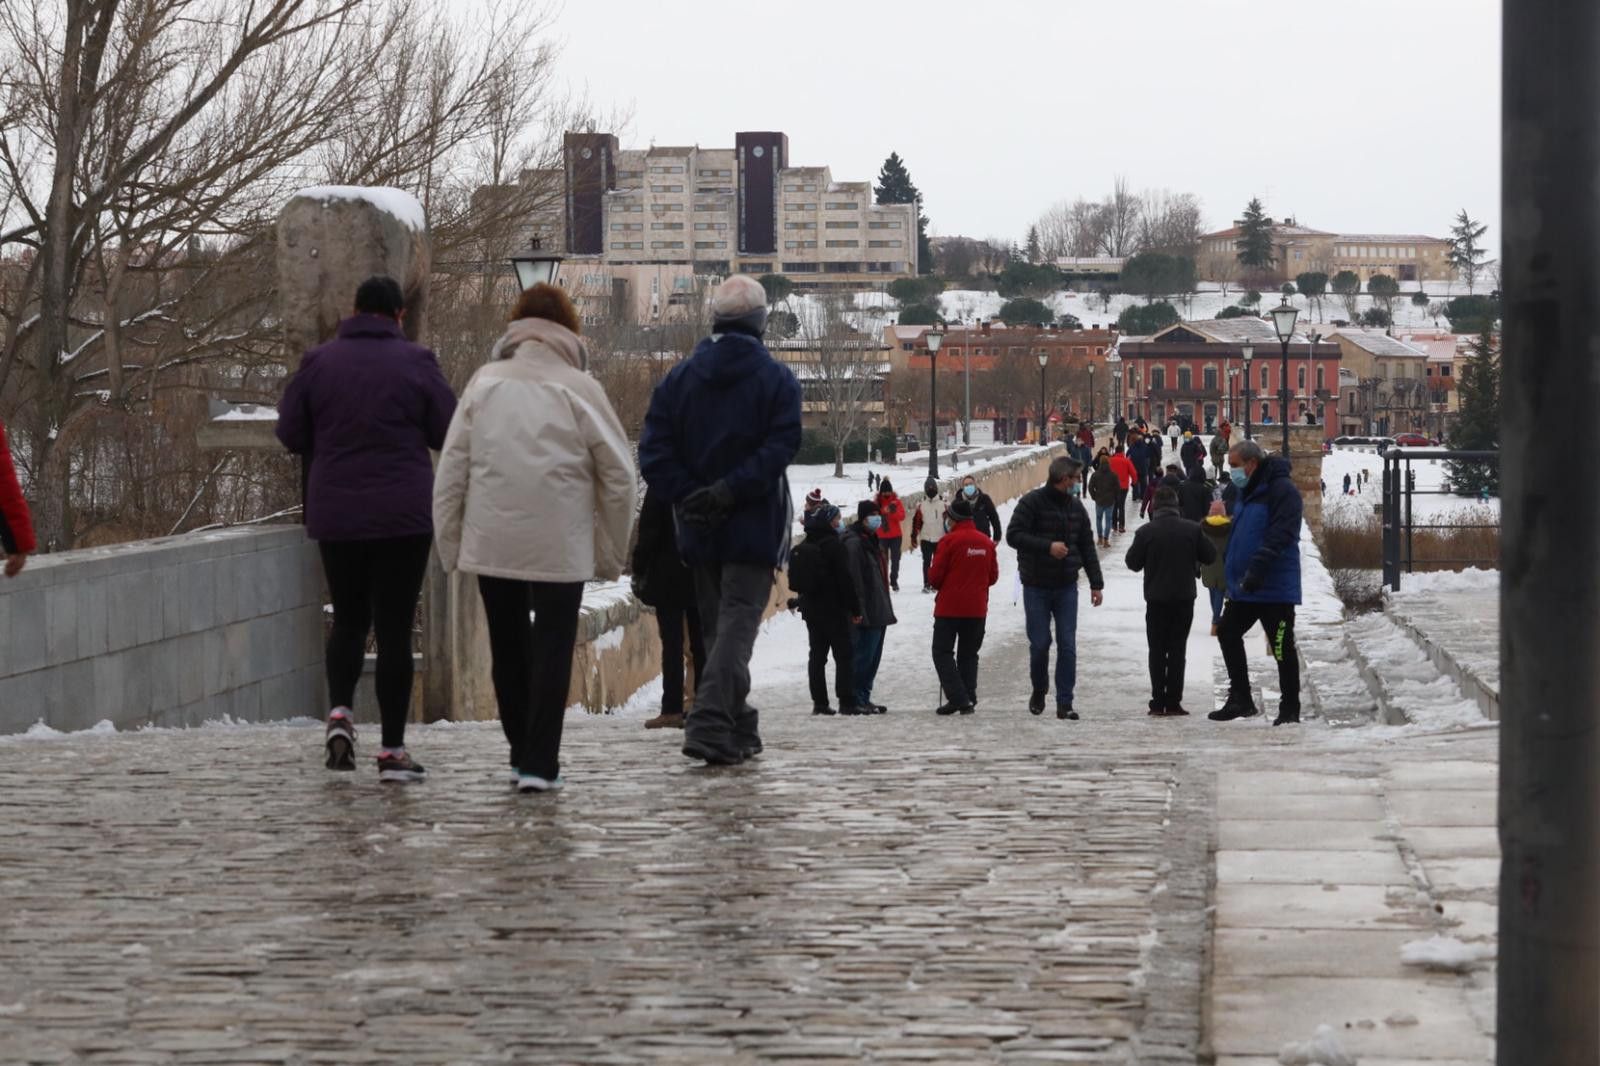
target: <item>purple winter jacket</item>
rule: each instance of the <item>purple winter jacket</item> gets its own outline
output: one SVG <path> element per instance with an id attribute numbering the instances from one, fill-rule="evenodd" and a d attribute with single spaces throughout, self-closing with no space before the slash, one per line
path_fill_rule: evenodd
<path id="1" fill-rule="evenodd" d="M 316 541 L 364 540 L 431 533 L 433 468 L 428 450 L 440 450 L 457 402 L 431 350 L 405 338 L 397 321 L 380 315 L 357 314 L 340 321 L 335 338 L 305 353 L 297 373 L 287 383 L 280 406 L 276 434 L 289 451 L 309 458 L 305 508 L 307 534 Z"/>

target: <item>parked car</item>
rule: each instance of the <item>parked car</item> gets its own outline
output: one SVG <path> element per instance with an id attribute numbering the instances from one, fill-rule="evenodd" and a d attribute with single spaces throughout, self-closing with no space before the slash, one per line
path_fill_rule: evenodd
<path id="1" fill-rule="evenodd" d="M 1408 432 L 1399 434 L 1394 439 L 1394 443 L 1399 446 L 1406 447 L 1431 447 L 1435 442 L 1427 436 L 1419 433 Z"/>
<path id="2" fill-rule="evenodd" d="M 913 435 L 903 434 L 897 437 L 896 446 L 898 452 L 912 452 L 921 450 L 921 446 L 917 437 Z"/>

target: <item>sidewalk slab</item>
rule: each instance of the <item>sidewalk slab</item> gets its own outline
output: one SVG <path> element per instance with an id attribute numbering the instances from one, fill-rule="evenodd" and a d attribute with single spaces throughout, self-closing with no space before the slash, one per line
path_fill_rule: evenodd
<path id="1" fill-rule="evenodd" d="M 1259 819 L 1224 819 L 1219 822 L 1217 844 L 1219 850 L 1337 850 L 1370 851 L 1388 844 L 1386 826 L 1380 821 L 1318 820 L 1290 821 Z"/>
<path id="2" fill-rule="evenodd" d="M 1409 827 L 1423 827 L 1496 826 L 1498 817 L 1498 794 L 1491 790 L 1409 791 L 1402 790 L 1387 792 L 1390 808 L 1395 817 Z"/>
<path id="3" fill-rule="evenodd" d="M 1431 927 L 1430 913 L 1416 906 L 1413 889 L 1379 885 L 1322 886 L 1218 883 L 1216 891 L 1216 929 L 1411 929 L 1420 933 Z"/>
<path id="4" fill-rule="evenodd" d="M 1214 971 L 1217 977 L 1272 977 L 1293 976 L 1403 979 L 1416 976 L 1416 971 L 1401 964 L 1401 948 L 1419 935 L 1413 930 L 1306 930 L 1218 928 L 1214 941 Z"/>
<path id="5" fill-rule="evenodd" d="M 1397 789 L 1458 790 L 1497 790 L 1499 777 L 1498 766 L 1495 762 L 1468 760 L 1451 760 L 1434 762 L 1405 761 L 1394 764 L 1385 775 L 1390 787 Z"/>
<path id="6" fill-rule="evenodd" d="M 1240 850 L 1220 851 L 1216 854 L 1217 883 L 1242 883 L 1388 885 L 1410 885 L 1410 876 L 1397 851 L 1391 847 L 1383 851 Z"/>
<path id="7" fill-rule="evenodd" d="M 1270 795 L 1229 792 L 1218 795 L 1218 816 L 1223 819 L 1269 818 L 1290 821 L 1329 821 L 1382 820 L 1385 811 L 1378 797 L 1370 794 L 1318 794 L 1310 795 L 1280 794 Z"/>
<path id="8" fill-rule="evenodd" d="M 1351 794 L 1368 795 L 1377 793 L 1377 783 L 1370 778 L 1345 775 L 1299 771 L 1237 771 L 1218 774 L 1217 790 L 1219 796 L 1234 794 L 1253 795 L 1298 795 Z"/>

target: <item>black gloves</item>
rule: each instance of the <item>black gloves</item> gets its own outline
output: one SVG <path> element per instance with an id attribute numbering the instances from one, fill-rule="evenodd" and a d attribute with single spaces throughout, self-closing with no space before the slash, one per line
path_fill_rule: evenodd
<path id="1" fill-rule="evenodd" d="M 1241 583 L 1241 590 L 1248 594 L 1253 594 L 1258 591 L 1262 586 L 1263 580 L 1259 574 L 1252 570 L 1247 572 Z"/>
<path id="2" fill-rule="evenodd" d="M 680 517 L 684 524 L 697 530 L 709 530 L 723 523 L 729 517 L 734 503 L 733 493 L 724 482 L 719 481 L 712 485 L 692 492 L 680 504 Z"/>

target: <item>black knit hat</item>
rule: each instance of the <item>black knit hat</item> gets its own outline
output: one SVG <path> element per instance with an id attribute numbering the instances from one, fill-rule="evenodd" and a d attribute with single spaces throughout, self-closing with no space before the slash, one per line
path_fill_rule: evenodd
<path id="1" fill-rule="evenodd" d="M 973 519 L 975 513 L 973 505 L 964 495 L 958 494 L 954 500 L 948 505 L 947 512 L 953 521 L 967 521 Z"/>
<path id="2" fill-rule="evenodd" d="M 878 504 L 873 500 L 862 500 L 858 505 L 858 520 L 863 521 L 870 516 L 880 514 L 880 510 Z"/>

